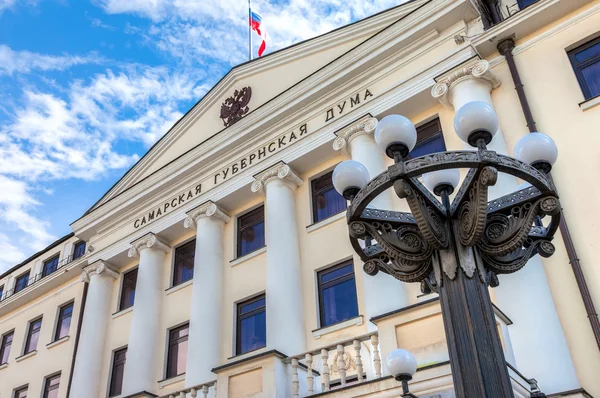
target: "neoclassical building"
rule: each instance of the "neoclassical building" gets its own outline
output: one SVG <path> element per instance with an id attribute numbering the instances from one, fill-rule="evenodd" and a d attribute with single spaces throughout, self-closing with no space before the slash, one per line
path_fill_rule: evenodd
<path id="1" fill-rule="evenodd" d="M 401 395 L 401 386 L 385 369 L 386 354 L 399 347 L 415 354 L 419 368 L 410 384 L 411 392 L 420 397 L 454 397 L 453 382 L 438 295 L 421 293 L 418 285 L 404 284 L 387 275 L 368 276 L 350 244 L 345 217 L 347 203 L 332 187 L 332 170 L 341 160 L 354 159 L 364 164 L 373 178 L 392 164 L 378 148 L 372 135 L 380 119 L 388 114 L 403 114 L 418 128 L 418 142 L 410 157 L 465 147 L 453 130 L 454 112 L 470 101 L 483 101 L 495 107 L 501 126 L 489 148 L 511 156 L 515 143 L 530 131 L 542 131 L 555 139 L 561 155 L 552 172 L 566 219 L 555 241 L 556 253 L 550 258 L 533 257 L 520 273 L 499 277 L 500 285 L 491 290 L 497 326 L 516 396 L 600 397 L 600 272 L 596 239 L 600 218 L 595 199 L 600 193 L 596 174 L 600 150 L 600 0 L 414 0 L 345 27 L 235 67 L 192 108 L 87 212 L 70 225 L 73 232 L 0 275 L 0 398 L 215 397 L 388 397 Z M 502 175 L 489 194 L 496 198 L 520 190 L 518 179 Z M 377 208 L 408 211 L 408 206 L 390 190 L 376 198 Z"/>

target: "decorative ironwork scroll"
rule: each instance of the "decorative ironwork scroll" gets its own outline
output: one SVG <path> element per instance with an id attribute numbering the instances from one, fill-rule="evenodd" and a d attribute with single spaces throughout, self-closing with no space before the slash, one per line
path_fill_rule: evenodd
<path id="1" fill-rule="evenodd" d="M 225 127 L 229 127 L 244 117 L 249 111 L 248 105 L 252 96 L 252 90 L 250 86 L 242 88 L 241 90 L 235 90 L 233 95 L 225 100 L 221 106 L 220 113 L 220 117 L 223 121 Z"/>

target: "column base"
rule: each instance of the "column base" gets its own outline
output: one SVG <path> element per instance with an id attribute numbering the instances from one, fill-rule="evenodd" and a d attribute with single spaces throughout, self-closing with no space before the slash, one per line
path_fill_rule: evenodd
<path id="1" fill-rule="evenodd" d="M 121 398 L 156 398 L 159 396 L 157 395 L 146 391 L 142 391 L 140 392 L 128 395 Z"/>

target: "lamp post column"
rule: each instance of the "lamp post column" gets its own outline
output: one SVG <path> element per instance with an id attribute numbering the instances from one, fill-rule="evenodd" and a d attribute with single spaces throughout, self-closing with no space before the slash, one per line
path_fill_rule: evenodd
<path id="1" fill-rule="evenodd" d="M 160 361 L 159 348 L 161 344 L 161 330 L 160 319 L 163 291 L 162 277 L 165 254 L 170 250 L 169 246 L 153 233 L 148 234 L 133 242 L 128 254 L 130 258 L 139 256 L 139 267 L 134 308 L 132 318 L 127 353 L 127 360 L 125 365 L 123 387 L 123 396 L 140 397 L 151 397 L 155 393 L 158 377 L 156 370 Z"/>
<path id="2" fill-rule="evenodd" d="M 100 380 L 99 376 L 102 372 L 102 359 L 104 355 L 105 336 L 110 315 L 110 299 L 114 280 L 118 277 L 118 273 L 114 271 L 103 262 L 99 261 L 87 267 L 82 271 L 80 279 L 85 283 L 89 283 L 88 291 L 77 354 L 73 374 L 70 396 L 75 397 L 95 397 L 100 396 Z"/>
<path id="3" fill-rule="evenodd" d="M 302 179 L 286 164 L 281 162 L 255 176 L 256 180 L 252 185 L 252 192 L 262 191 L 266 195 L 265 206 L 266 240 L 267 252 L 266 303 L 267 347 L 285 352 L 305 352 L 306 348 L 303 302 L 301 283 L 302 276 L 295 202 L 295 194 L 297 187 L 302 184 Z"/>
<path id="4" fill-rule="evenodd" d="M 333 147 L 336 151 L 340 151 L 351 159 L 359 162 L 365 166 L 372 178 L 387 170 L 384 154 L 380 150 L 375 141 L 374 134 L 378 122 L 376 118 L 366 117 L 361 119 L 356 123 L 336 133 L 337 137 L 333 143 Z M 370 277 L 363 278 L 366 319 L 407 306 L 410 302 L 406 284 L 400 283 L 392 277 L 383 273 Z M 392 190 L 387 190 L 373 200 L 371 206 L 380 209 L 394 210 L 394 195 Z M 366 322 L 371 331 L 376 330 L 376 326 L 370 322 Z"/>
<path id="5" fill-rule="evenodd" d="M 223 244 L 223 232 L 224 224 L 231 218 L 210 200 L 189 212 L 183 224 L 187 228 L 196 227 L 196 245 L 194 261 L 193 287 L 188 345 L 188 353 L 186 367 L 185 387 L 190 387 L 213 380 L 214 375 L 210 370 L 219 365 L 220 351 L 222 344 L 222 333 L 221 328 L 223 308 L 222 304 L 223 268 L 224 263 Z"/>

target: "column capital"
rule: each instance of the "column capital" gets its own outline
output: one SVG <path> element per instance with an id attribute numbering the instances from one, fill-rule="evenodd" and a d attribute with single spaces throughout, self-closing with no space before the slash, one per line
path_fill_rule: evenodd
<path id="1" fill-rule="evenodd" d="M 364 116 L 353 123 L 335 133 L 337 137 L 335 139 L 333 143 L 333 150 L 340 151 L 346 156 L 351 157 L 349 146 L 352 140 L 356 137 L 367 134 L 374 134 L 376 128 L 378 123 L 377 119 L 369 115 Z"/>
<path id="2" fill-rule="evenodd" d="M 500 87 L 501 83 L 500 79 L 491 69 L 488 61 L 484 60 L 472 60 L 465 64 L 448 72 L 437 79 L 437 83 L 432 87 L 432 96 L 440 101 L 446 108 L 453 108 L 452 99 L 452 89 L 461 82 L 471 79 L 480 79 L 490 84 L 490 90 Z"/>
<path id="3" fill-rule="evenodd" d="M 139 254 L 142 250 L 152 248 L 164 251 L 166 253 L 170 251 L 171 247 L 167 244 L 155 234 L 150 232 L 135 241 L 131 243 L 131 247 L 129 250 L 128 255 L 130 258 L 139 256 Z"/>
<path id="4" fill-rule="evenodd" d="M 90 276 L 93 274 L 101 275 L 114 278 L 112 279 L 117 279 L 120 273 L 115 270 L 109 265 L 101 260 L 99 260 L 84 268 L 80 276 L 80 281 L 86 283 L 90 283 Z"/>
<path id="5" fill-rule="evenodd" d="M 296 188 L 302 185 L 303 180 L 285 163 L 281 161 L 277 163 L 269 168 L 254 176 L 255 180 L 252 184 L 251 188 L 252 192 L 257 192 L 261 191 L 264 192 L 267 184 L 271 181 L 276 180 L 282 180 L 288 183 L 291 187 Z"/>
<path id="6" fill-rule="evenodd" d="M 195 227 L 199 219 L 207 217 L 213 217 L 218 220 L 222 221 L 226 223 L 230 220 L 230 216 L 226 213 L 218 206 L 212 201 L 208 201 L 186 213 L 188 215 L 184 221 L 184 228 L 190 228 Z"/>

